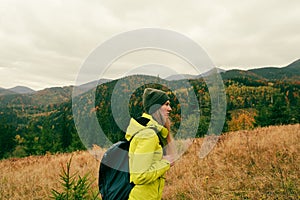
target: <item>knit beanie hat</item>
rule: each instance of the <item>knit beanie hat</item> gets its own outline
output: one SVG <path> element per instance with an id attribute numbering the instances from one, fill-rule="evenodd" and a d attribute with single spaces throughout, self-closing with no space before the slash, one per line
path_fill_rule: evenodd
<path id="1" fill-rule="evenodd" d="M 143 101 L 144 111 L 149 114 L 151 114 L 155 112 L 157 110 L 165 103 L 169 100 L 169 98 L 165 92 L 157 89 L 150 88 L 146 88 L 144 91 L 143 96 Z"/>

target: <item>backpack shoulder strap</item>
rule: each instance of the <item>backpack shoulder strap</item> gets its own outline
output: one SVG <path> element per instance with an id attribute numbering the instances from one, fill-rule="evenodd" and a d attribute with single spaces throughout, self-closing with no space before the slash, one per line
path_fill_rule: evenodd
<path id="1" fill-rule="evenodd" d="M 135 135 L 137 135 L 141 130 L 145 130 L 143 129 L 142 129 L 138 131 L 133 134 L 129 141 L 129 144 L 131 142 Z"/>
<path id="2" fill-rule="evenodd" d="M 159 139 L 159 144 L 163 147 L 166 145 L 164 144 L 162 136 L 159 134 L 158 135 L 158 131 L 157 128 L 153 126 L 148 126 L 150 127 L 146 127 L 142 129 L 141 129 L 133 134 L 134 135 L 130 138 L 129 143 L 131 142 L 135 135 L 136 135 L 143 130 L 147 129 L 148 128 L 152 129 L 153 130 L 154 130 L 157 135 Z"/>
<path id="3" fill-rule="evenodd" d="M 146 127 L 144 128 L 139 130 L 133 134 L 129 141 L 130 142 L 131 142 L 135 135 L 136 135 L 143 130 L 144 130 L 150 127 Z"/>

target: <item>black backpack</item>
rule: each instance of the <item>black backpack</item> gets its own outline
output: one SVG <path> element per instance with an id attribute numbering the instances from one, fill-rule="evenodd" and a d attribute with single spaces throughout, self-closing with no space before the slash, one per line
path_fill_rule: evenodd
<path id="1" fill-rule="evenodd" d="M 101 193 L 102 200 L 128 200 L 130 192 L 134 186 L 134 183 L 130 182 L 129 163 L 129 158 L 128 154 L 130 143 L 134 136 L 144 129 L 138 131 L 139 132 L 134 133 L 129 142 L 125 139 L 114 144 L 106 151 L 100 163 L 99 176 L 98 184 L 100 193 Z M 154 130 L 157 133 L 157 129 L 154 127 L 146 127 L 145 129 L 150 128 Z M 158 135 L 160 143 L 162 146 L 162 141 L 159 133 Z"/>
<path id="2" fill-rule="evenodd" d="M 100 164 L 99 177 L 99 190 L 101 194 L 103 200 L 127 200 L 130 192 L 134 185 L 133 183 L 130 183 L 130 179 L 128 157 L 128 152 L 131 141 L 123 140 L 112 145 L 104 154 Z"/>
<path id="3" fill-rule="evenodd" d="M 118 142 L 112 145 L 105 153 L 100 163 L 99 176 L 98 184 L 101 195 L 103 200 L 128 200 L 130 192 L 134 186 L 134 183 L 130 182 L 129 165 L 129 158 L 128 153 L 131 141 L 136 134 L 141 131 L 138 131 L 131 137 L 130 141 L 124 140 Z"/>

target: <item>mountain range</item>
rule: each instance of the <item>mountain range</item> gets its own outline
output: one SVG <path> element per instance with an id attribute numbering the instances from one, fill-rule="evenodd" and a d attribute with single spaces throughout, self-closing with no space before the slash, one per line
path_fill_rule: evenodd
<path id="1" fill-rule="evenodd" d="M 28 94 L 33 93 L 36 91 L 28 87 L 22 86 L 17 86 L 15 87 L 7 89 L 1 88 L 0 89 L 0 95 L 18 94 Z"/>
<path id="2" fill-rule="evenodd" d="M 246 78 L 258 81 L 268 81 L 272 82 L 274 81 L 295 82 L 300 82 L 300 58 L 292 63 L 284 67 L 278 68 L 280 67 L 268 67 L 255 69 L 245 70 L 229 70 L 221 73 L 223 79 L 245 78 Z"/>
<path id="3" fill-rule="evenodd" d="M 236 79 L 248 79 L 253 81 L 268 82 L 280 81 L 289 82 L 300 84 L 300 59 L 299 59 L 284 67 L 268 67 L 246 70 L 233 69 L 228 71 L 218 68 L 217 69 L 222 76 L 223 80 Z M 36 91 L 30 88 L 23 86 L 18 86 L 8 89 L 0 88 L 0 96 L 14 95 L 26 95 L 32 98 L 38 96 L 43 95 L 43 102 L 47 103 L 48 99 L 52 98 L 53 94 L 57 96 L 57 102 L 52 102 L 55 103 L 62 101 L 60 100 L 65 100 L 70 99 L 74 86 L 57 87 L 47 88 L 42 90 Z M 172 81 L 170 80 L 190 79 L 197 79 L 202 77 L 210 72 L 206 72 L 205 74 L 199 75 L 192 75 L 186 74 L 172 75 L 166 78 L 166 80 Z M 96 82 L 100 84 L 111 81 L 112 80 L 106 79 L 98 81 L 94 81 L 84 84 L 80 85 L 79 88 L 84 92 L 95 86 Z"/>

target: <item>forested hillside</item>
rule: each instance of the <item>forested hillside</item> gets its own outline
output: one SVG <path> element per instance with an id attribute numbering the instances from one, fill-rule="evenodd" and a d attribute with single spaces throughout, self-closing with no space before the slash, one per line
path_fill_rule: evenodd
<path id="1" fill-rule="evenodd" d="M 73 119 L 71 94 L 73 86 L 60 88 L 50 88 L 30 94 L 8 94 L 0 96 L 0 158 L 15 157 L 58 152 L 68 152 L 85 149 L 77 133 Z M 269 76 L 260 74 L 255 70 L 247 71 L 233 70 L 221 73 L 225 87 L 227 106 L 226 117 L 223 132 L 247 129 L 263 126 L 300 123 L 300 82 L 294 78 L 298 76 L 296 72 L 300 67 L 298 60 L 280 71 L 283 80 L 274 75 L 275 80 Z M 129 92 L 131 84 L 139 82 L 141 86 L 132 92 L 129 103 L 129 112 L 132 117 L 138 117 L 142 112 L 142 93 L 144 88 L 150 86 L 167 91 L 171 98 L 172 112 L 170 116 L 173 123 L 173 134 L 179 128 L 182 116 L 181 107 L 187 102 L 178 102 L 178 96 L 171 89 L 166 87 L 165 82 L 174 87 L 183 84 L 180 80 L 165 80 L 155 77 L 139 76 L 135 75 L 116 80 L 108 81 L 100 85 L 94 90 L 84 93 L 77 97 L 83 99 L 85 109 L 83 112 L 88 114 L 95 112 L 100 125 L 109 139 L 114 142 L 122 138 L 124 133 L 116 124 L 116 120 L 123 120 L 126 126 L 128 119 L 118 119 L 112 116 L 111 103 L 111 98 L 114 90 Z M 198 103 L 195 107 L 200 107 L 199 125 L 196 136 L 201 137 L 206 134 L 210 122 L 211 112 L 210 95 L 205 81 L 201 78 L 187 80 L 191 87 L 187 89 L 195 93 Z M 142 82 L 148 79 L 154 79 L 161 84 L 151 84 Z M 291 70 L 295 72 L 291 79 L 287 79 Z M 95 101 L 90 101 L 91 93 L 95 93 Z M 189 113 L 193 113 L 193 104 L 189 109 Z M 90 143 L 94 141 L 88 138 Z"/>

